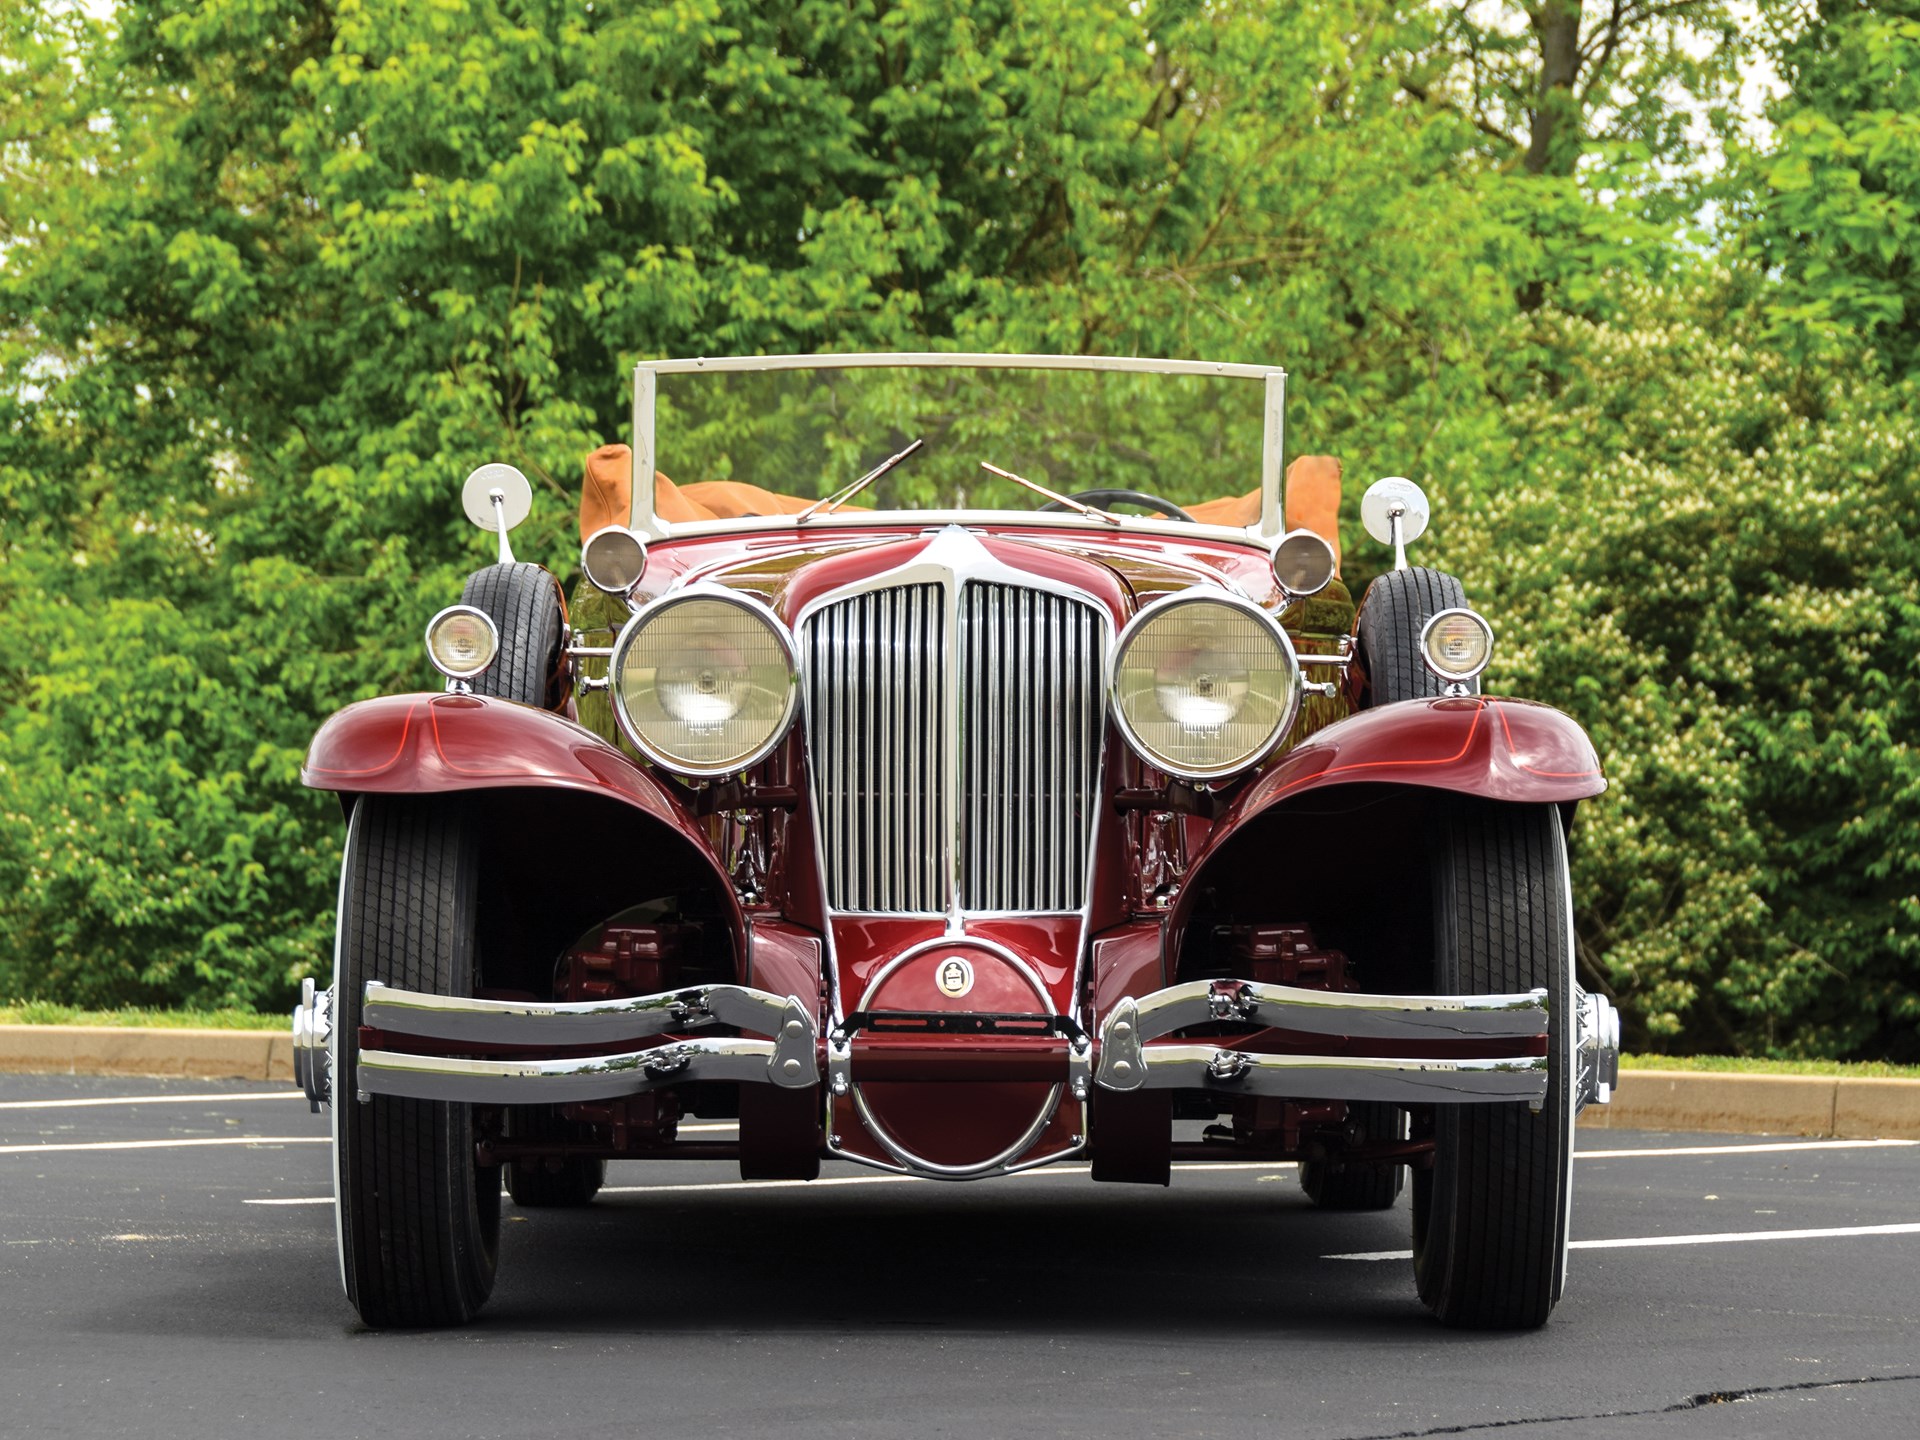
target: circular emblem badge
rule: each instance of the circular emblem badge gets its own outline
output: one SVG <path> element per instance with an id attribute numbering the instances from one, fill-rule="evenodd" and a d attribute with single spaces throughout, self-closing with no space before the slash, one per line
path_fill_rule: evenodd
<path id="1" fill-rule="evenodd" d="M 938 988 L 946 995 L 953 998 L 965 997 L 974 986 L 974 969 L 966 959 L 951 956 L 939 965 L 936 977 Z"/>

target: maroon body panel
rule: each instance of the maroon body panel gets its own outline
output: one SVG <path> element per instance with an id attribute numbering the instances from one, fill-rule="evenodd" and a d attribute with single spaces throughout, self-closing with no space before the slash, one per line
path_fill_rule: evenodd
<path id="1" fill-rule="evenodd" d="M 1167 934 L 1178 935 L 1206 882 L 1206 867 L 1248 824 L 1309 793 L 1349 784 L 1382 784 L 1439 790 L 1516 803 L 1566 803 L 1596 796 L 1607 788 L 1596 750 L 1578 723 L 1550 706 L 1489 696 L 1406 701 L 1360 712 L 1320 732 L 1284 755 L 1244 788 L 1209 832 L 1205 847 L 1193 856 L 1185 883 L 1168 917 Z"/>
<path id="2" fill-rule="evenodd" d="M 996 559 L 1009 567 L 1073 585 L 1106 605 L 1117 627 L 1141 604 L 1166 592 L 1204 583 L 1235 587 L 1262 605 L 1279 603 L 1268 552 L 1256 544 L 1201 538 L 1101 534 L 1096 545 L 1085 534 L 1046 528 L 997 527 L 973 532 Z M 944 527 L 906 526 L 885 529 L 835 530 L 811 525 L 800 531 L 760 536 L 722 535 L 664 542 L 650 549 L 642 599 L 695 580 L 711 581 L 754 595 L 789 623 L 814 599 L 910 562 Z"/>
<path id="3" fill-rule="evenodd" d="M 648 815 L 685 843 L 713 873 L 716 892 L 726 898 L 738 955 L 747 954 L 747 928 L 729 877 L 706 832 L 656 778 L 594 733 L 558 715 L 503 699 L 468 695 L 418 693 L 375 698 L 352 704 L 330 717 L 316 733 L 301 771 L 302 782 L 311 788 L 350 794 L 420 794 L 517 788 L 553 788 L 602 796 Z"/>
<path id="4" fill-rule="evenodd" d="M 1409 701 L 1360 712 L 1312 736 L 1257 777 L 1237 799 L 1211 838 L 1214 847 L 1241 821 L 1301 793 L 1333 784 L 1372 782 L 1415 785 L 1472 794 L 1491 799 L 1529 803 L 1572 801 L 1598 795 L 1607 787 L 1594 746 L 1577 723 L 1554 708 L 1530 702 L 1484 696 Z"/>

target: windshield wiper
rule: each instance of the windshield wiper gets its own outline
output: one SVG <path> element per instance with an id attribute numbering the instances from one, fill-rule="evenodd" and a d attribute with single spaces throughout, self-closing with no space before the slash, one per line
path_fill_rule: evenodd
<path id="1" fill-rule="evenodd" d="M 850 500 L 862 490 L 913 455 L 925 445 L 924 438 L 917 438 L 905 448 L 885 460 L 861 477 L 834 494 L 817 501 L 795 515 L 795 525 L 804 524 L 817 512 L 829 514 Z"/>
<path id="2" fill-rule="evenodd" d="M 1024 477 L 983 461 L 979 463 L 982 469 L 1023 486 L 1071 510 L 1092 518 L 1097 518 L 1117 527 L 1123 524 L 1122 518 L 1110 512 L 1090 506 L 1058 493 Z"/>

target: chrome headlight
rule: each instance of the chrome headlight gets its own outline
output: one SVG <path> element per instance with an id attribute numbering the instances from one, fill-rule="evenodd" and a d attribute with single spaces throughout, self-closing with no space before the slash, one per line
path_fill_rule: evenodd
<path id="1" fill-rule="evenodd" d="M 1168 773 L 1191 781 L 1232 775 L 1262 760 L 1289 732 L 1301 702 L 1301 678 L 1296 656 L 1286 633 L 1272 617 L 1252 602 L 1216 591 L 1187 592 L 1154 603 L 1141 611 L 1122 633 L 1115 647 L 1111 686 L 1114 713 L 1122 735 L 1145 761 Z"/>
<path id="2" fill-rule="evenodd" d="M 610 660 L 611 699 L 624 732 L 647 757 L 675 773 L 693 778 L 733 774 L 756 763 L 784 736 L 794 715 L 797 692 L 794 644 L 784 626 L 759 602 L 716 586 L 694 586 L 652 604 L 631 620 L 616 642 Z"/>

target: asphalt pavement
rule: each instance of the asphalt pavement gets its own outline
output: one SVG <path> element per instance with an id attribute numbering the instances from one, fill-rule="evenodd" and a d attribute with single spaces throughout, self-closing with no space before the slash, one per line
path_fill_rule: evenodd
<path id="1" fill-rule="evenodd" d="M 1544 1331 L 1496 1336 L 1443 1331 L 1419 1307 L 1406 1257 L 1408 1214 L 1324 1215 L 1307 1206 L 1291 1167 L 1177 1168 L 1171 1190 L 1092 1185 L 1081 1168 L 962 1186 L 902 1180 L 834 1165 L 814 1184 L 741 1184 L 731 1164 L 617 1164 L 602 1199 L 584 1212 L 506 1212 L 500 1283 L 480 1322 L 459 1332 L 376 1333 L 361 1329 L 338 1288 L 325 1119 L 289 1090 L 263 1083 L 0 1075 L 0 1435 L 42 1437 L 756 1436 L 1389 1437 L 1500 1431 L 1510 1437 L 1920 1436 L 1920 1144 L 1587 1131 L 1580 1137 L 1569 1292 Z"/>

